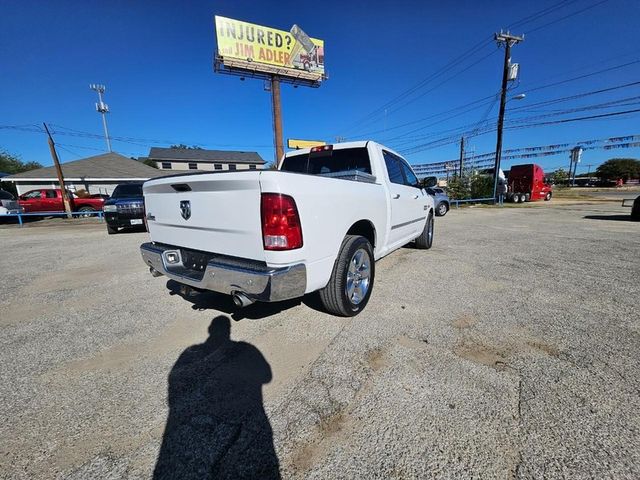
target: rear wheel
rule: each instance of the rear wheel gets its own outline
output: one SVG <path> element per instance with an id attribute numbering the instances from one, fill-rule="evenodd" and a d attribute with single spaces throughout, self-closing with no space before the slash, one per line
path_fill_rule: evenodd
<path id="1" fill-rule="evenodd" d="M 319 291 L 320 298 L 325 309 L 332 314 L 342 316 L 354 316 L 361 312 L 368 302 L 373 288 L 375 273 L 375 266 L 372 246 L 365 237 L 353 235 L 347 235 L 342 243 L 340 251 L 334 265 L 333 271 L 329 282 L 325 288 Z"/>
<path id="2" fill-rule="evenodd" d="M 416 248 L 421 249 L 430 249 L 432 245 L 433 241 L 434 229 L 434 220 L 433 213 L 429 212 L 425 226 L 421 235 L 416 238 L 415 242 Z"/>
<path id="3" fill-rule="evenodd" d="M 520 199 L 520 198 L 519 194 L 514 194 L 512 198 L 513 203 L 519 203 Z"/>
<path id="4" fill-rule="evenodd" d="M 113 234 L 117 234 L 118 232 L 118 231 L 117 227 L 112 227 L 108 225 L 107 226 L 107 232 L 109 235 Z"/>
<path id="5" fill-rule="evenodd" d="M 520 194 L 520 203 L 524 203 L 526 202 L 526 198 L 525 194 Z"/>
<path id="6" fill-rule="evenodd" d="M 88 214 L 82 215 L 79 216 L 86 217 L 90 216 L 88 213 L 89 212 L 95 212 L 95 210 L 93 207 L 89 206 L 83 206 L 78 209 L 78 212 L 82 213 L 86 213 Z"/>
<path id="7" fill-rule="evenodd" d="M 531 197 L 529 193 L 526 193 L 525 196 L 525 202 L 529 202 L 530 201 L 530 197 Z"/>

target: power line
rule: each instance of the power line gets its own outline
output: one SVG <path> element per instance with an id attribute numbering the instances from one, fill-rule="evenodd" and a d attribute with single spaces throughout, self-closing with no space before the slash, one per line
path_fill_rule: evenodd
<path id="1" fill-rule="evenodd" d="M 562 97 L 519 107 L 515 107 L 509 111 L 526 111 L 532 107 L 541 105 L 552 104 L 606 92 L 638 85 L 640 82 L 633 82 L 625 84 L 582 93 L 566 97 Z M 640 60 L 629 62 L 582 75 L 540 86 L 523 91 L 528 92 L 544 89 L 589 77 L 605 73 L 638 63 L 640 63 Z M 416 120 L 387 128 L 386 131 L 394 130 L 419 123 L 431 119 L 477 104 L 485 105 L 489 103 L 488 99 L 493 99 L 495 95 L 490 95 L 461 106 Z M 420 130 L 419 128 L 396 136 L 388 137 L 384 141 L 391 142 L 406 137 L 410 134 Z M 361 137 L 385 132 L 384 128 L 360 134 Z M 477 107 L 466 110 L 468 112 L 477 109 Z M 430 124 L 420 129 L 427 128 L 435 124 Z M 482 120 L 477 123 L 481 124 Z M 628 56 L 628 53 L 623 56 Z"/>
<path id="2" fill-rule="evenodd" d="M 581 121 L 592 120 L 598 120 L 598 119 L 631 114 L 640 112 L 640 109 L 632 109 L 624 111 L 616 112 L 565 119 L 544 122 L 540 122 L 518 125 L 510 125 L 505 127 L 505 129 L 518 129 L 551 125 Z M 459 140 L 460 133 L 411 147 L 401 151 L 399 152 L 407 155 L 455 143 Z M 482 133 L 489 133 L 495 130 L 495 127 L 490 127 Z"/>
<path id="3" fill-rule="evenodd" d="M 505 122 L 509 125 L 515 125 L 541 119 L 565 115 L 582 111 L 594 110 L 625 106 L 632 106 L 637 104 L 640 96 L 632 96 L 602 103 L 567 109 L 545 114 L 512 118 Z M 467 136 L 472 137 L 482 133 L 487 133 L 493 131 L 492 124 L 496 120 L 495 117 L 489 120 L 482 121 L 477 124 L 470 124 L 452 129 L 434 133 L 428 135 L 409 138 L 399 142 L 393 142 L 393 146 L 405 145 L 446 133 L 454 132 L 444 138 L 430 142 L 429 145 L 438 143 L 445 141 L 457 139 L 461 134 Z M 398 139 L 401 137 L 394 137 Z"/>
<path id="4" fill-rule="evenodd" d="M 535 28 L 524 33 L 527 35 L 544 28 L 557 23 L 568 18 L 570 18 L 593 8 L 609 1 L 610 0 L 601 0 L 601 1 L 586 7 L 582 9 L 557 19 L 541 26 Z"/>
<path id="5" fill-rule="evenodd" d="M 387 109 L 399 102 L 407 98 L 433 80 L 434 80 L 446 73 L 476 53 L 490 44 L 490 37 L 483 40 L 472 47 L 459 56 L 450 61 L 442 67 L 416 84 L 376 109 L 372 111 L 356 122 L 350 127 L 343 129 L 343 133 L 348 132 L 359 126 L 367 123 L 382 113 Z"/>
<path id="6" fill-rule="evenodd" d="M 372 120 L 383 113 L 387 113 L 388 109 L 397 103 L 407 98 L 430 82 L 452 69 L 455 65 L 467 60 L 467 58 L 481 50 L 491 43 L 492 36 L 483 40 L 462 54 L 445 65 L 440 69 L 396 97 L 374 110 L 350 127 L 343 130 L 343 134 L 355 128 Z M 565 0 L 543 9 L 519 20 L 509 26 L 509 28 L 519 28 L 524 25 L 535 21 L 541 18 L 576 2 L 578 0 Z M 587 10 L 606 2 L 607 0 L 601 0 L 601 1 L 535 28 L 528 33 L 535 31 L 579 14 Z M 435 87 L 413 99 L 407 101 L 392 111 L 393 113 L 416 101 L 439 86 L 456 77 L 455 76 L 446 80 Z M 480 61 L 478 61 L 458 73 L 462 73 Z M 492 52 L 479 60 L 481 61 L 496 52 Z"/>

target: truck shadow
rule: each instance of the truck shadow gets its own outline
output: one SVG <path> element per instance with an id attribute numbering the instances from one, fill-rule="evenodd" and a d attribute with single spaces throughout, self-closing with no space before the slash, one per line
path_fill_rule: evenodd
<path id="1" fill-rule="evenodd" d="M 637 221 L 632 218 L 629 214 L 625 215 L 619 214 L 614 215 L 589 215 L 582 217 L 585 219 L 598 220 L 621 221 L 625 221 L 630 222 Z"/>
<path id="2" fill-rule="evenodd" d="M 316 292 L 306 295 L 302 298 L 270 303 L 257 302 L 244 308 L 240 308 L 235 305 L 230 295 L 221 294 L 213 291 L 197 292 L 190 295 L 186 295 L 181 292 L 180 283 L 173 280 L 168 280 L 166 286 L 171 295 L 177 295 L 181 297 L 192 304 L 192 309 L 201 311 L 206 310 L 216 310 L 229 314 L 236 321 L 244 319 L 257 320 L 266 318 L 300 305 L 304 304 L 308 307 L 317 311 L 324 312 L 319 296 Z"/>
<path id="3" fill-rule="evenodd" d="M 245 478 L 280 479 L 279 462 L 274 448 L 272 428 L 264 410 L 262 387 L 273 379 L 270 365 L 259 350 L 249 343 L 232 341 L 230 337 L 230 319 L 222 314 L 214 318 L 209 327 L 209 336 L 204 343 L 193 345 L 184 350 L 172 368 L 168 378 L 168 401 L 169 411 L 162 442 L 154 470 L 153 479 L 182 479 Z"/>

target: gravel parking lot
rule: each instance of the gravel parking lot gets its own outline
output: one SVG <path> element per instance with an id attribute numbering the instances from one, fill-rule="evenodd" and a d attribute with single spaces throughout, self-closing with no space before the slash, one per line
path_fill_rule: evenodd
<path id="1" fill-rule="evenodd" d="M 152 278 L 140 259 L 137 246 L 148 238 L 145 232 L 107 236 L 104 225 L 5 226 L 0 230 L 2 286 L 0 293 L 0 412 L 0 478 L 149 478 L 155 472 L 157 478 L 253 477 L 326 478 L 640 478 L 640 383 L 640 223 L 627 221 L 629 211 L 614 203 L 550 203 L 512 208 L 473 208 L 454 210 L 436 221 L 436 238 L 432 251 L 403 248 L 378 263 L 374 293 L 364 313 L 352 319 L 335 318 L 318 310 L 316 297 L 275 305 L 254 305 L 238 312 L 227 298 L 207 293 L 184 299 L 165 277 Z"/>

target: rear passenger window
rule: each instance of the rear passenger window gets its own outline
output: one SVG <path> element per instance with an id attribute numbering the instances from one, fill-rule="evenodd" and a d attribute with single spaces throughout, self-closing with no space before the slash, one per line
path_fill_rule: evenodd
<path id="1" fill-rule="evenodd" d="M 46 190 L 46 198 L 57 198 L 57 192 L 54 190 Z"/>
<path id="2" fill-rule="evenodd" d="M 383 150 L 383 154 L 390 182 L 397 184 L 404 184 L 404 178 L 401 169 L 399 160 L 393 155 Z"/>

